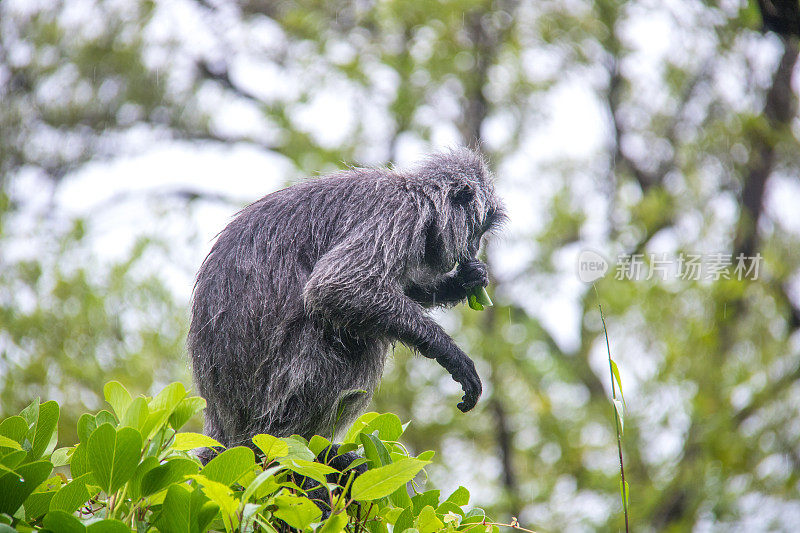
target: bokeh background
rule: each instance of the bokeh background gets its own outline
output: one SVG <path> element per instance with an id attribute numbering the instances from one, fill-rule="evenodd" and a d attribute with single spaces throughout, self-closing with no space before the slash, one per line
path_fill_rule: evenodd
<path id="1" fill-rule="evenodd" d="M 606 316 L 612 354 L 619 364 L 627 401 L 624 446 L 633 531 L 797 531 L 800 526 L 800 168 L 796 37 L 766 32 L 757 4 L 740 0 L 475 0 L 434 2 L 422 0 L 297 1 L 243 0 L 1 0 L 0 16 L 0 416 L 14 413 L 37 396 L 62 402 L 61 443 L 74 443 L 76 416 L 102 407 L 102 384 L 115 378 L 137 393 L 154 392 L 174 379 L 190 383 L 185 342 L 193 277 L 216 234 L 243 205 L 285 185 L 351 164 L 406 166 L 430 151 L 478 141 L 490 160 L 512 221 L 484 252 L 493 274 L 494 309 L 479 313 L 462 306 L 435 315 L 475 360 L 486 385 L 479 407 L 465 416 L 457 411 L 459 388 L 437 365 L 396 348 L 373 407 L 411 421 L 405 443 L 414 450 L 437 450 L 431 481 L 444 490 L 466 484 L 477 503 L 501 520 L 517 515 L 525 526 L 546 531 L 618 530 L 622 524 L 616 439 L 599 303 Z M 726 275 L 684 279 L 671 269 L 663 279 L 618 277 L 619 257 L 641 253 L 645 271 L 660 257 L 676 269 L 680 254 L 763 257 L 758 275 L 740 280 L 724 267 Z M 576 264 L 584 249 L 606 257 L 610 270 L 593 286 L 578 279 Z"/>

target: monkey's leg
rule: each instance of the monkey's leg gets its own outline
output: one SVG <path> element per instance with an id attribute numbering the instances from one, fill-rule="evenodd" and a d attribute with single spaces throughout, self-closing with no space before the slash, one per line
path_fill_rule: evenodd
<path id="1" fill-rule="evenodd" d="M 308 312 L 356 334 L 396 339 L 417 350 L 424 356 L 435 360 L 450 373 L 454 380 L 461 384 L 464 394 L 458 408 L 464 412 L 471 410 L 475 405 L 482 391 L 481 382 L 472 361 L 455 343 L 438 324 L 425 314 L 421 306 L 403 293 L 398 287 L 373 285 L 369 291 L 363 289 L 367 285 L 363 279 L 357 277 L 358 270 L 337 264 L 335 270 L 328 268 L 315 269 L 304 290 L 304 301 Z"/>

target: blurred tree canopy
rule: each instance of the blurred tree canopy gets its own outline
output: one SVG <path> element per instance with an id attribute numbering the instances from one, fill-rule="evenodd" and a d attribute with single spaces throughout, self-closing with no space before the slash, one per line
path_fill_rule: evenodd
<path id="1" fill-rule="evenodd" d="M 460 307 L 439 316 L 485 377 L 485 393 L 477 410 L 464 416 L 455 409 L 458 387 L 436 365 L 397 351 L 373 404 L 415 421 L 406 436 L 412 448 L 441 450 L 443 469 L 431 471 L 441 488 L 462 483 L 494 514 L 519 516 L 524 525 L 545 530 L 619 529 L 622 524 L 612 407 L 598 303 L 606 313 L 612 352 L 622 371 L 628 406 L 623 440 L 634 530 L 794 530 L 800 523 L 800 246 L 800 174 L 796 36 L 765 32 L 756 1 L 575 0 L 570 2 L 505 0 L 344 2 L 239 0 L 3 2 L 0 8 L 0 396 L 3 416 L 16 412 L 36 395 L 61 401 L 64 428 L 76 427 L 70 415 L 101 406 L 101 384 L 115 378 L 139 393 L 187 375 L 184 345 L 188 302 L 171 292 L 158 267 L 176 259 L 177 243 L 143 234 L 122 261 L 101 261 L 90 244 L 98 226 L 90 213 L 78 218 L 58 200 L 58 190 L 84 167 L 176 142 L 200 151 L 216 146 L 248 146 L 283 157 L 295 179 L 347 163 L 379 164 L 406 161 L 415 154 L 449 144 L 478 142 L 492 162 L 513 217 L 507 232 L 485 252 L 494 274 L 495 307 L 482 314 Z M 694 279 L 618 276 L 621 258 L 637 255 L 652 273 L 659 258 L 694 254 L 720 259 L 721 274 Z M 610 261 L 610 271 L 592 287 L 576 278 L 576 258 L 582 249 L 596 249 Z M 167 210 L 191 217 L 193 204 L 228 200 L 197 186 L 175 192 Z M 737 279 L 736 257 L 763 257 L 758 275 Z"/>

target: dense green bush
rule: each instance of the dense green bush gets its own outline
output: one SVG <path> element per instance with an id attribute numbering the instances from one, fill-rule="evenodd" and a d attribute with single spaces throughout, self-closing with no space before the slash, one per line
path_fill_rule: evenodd
<path id="1" fill-rule="evenodd" d="M 128 532 L 277 531 L 290 529 L 327 533 L 409 531 L 421 533 L 496 530 L 498 525 L 488 522 L 482 509 L 465 510 L 470 494 L 463 486 L 444 499 L 438 490 L 418 491 L 414 480 L 435 455 L 431 450 L 413 458 L 398 440 L 406 427 L 395 414 L 365 413 L 348 431 L 339 452 L 357 451 L 362 456 L 341 473 L 340 482 L 350 489 L 348 493 L 326 482 L 326 475 L 339 472 L 331 466 L 312 460 L 330 445 L 330 440 L 317 436 L 308 441 L 298 436 L 279 438 L 260 434 L 252 440 L 262 455 L 245 446 L 226 449 L 203 467 L 191 450 L 219 443 L 198 433 L 179 433 L 180 428 L 205 407 L 203 398 L 189 396 L 181 383 L 171 384 L 154 397 L 132 397 L 120 383 L 110 381 L 103 390 L 111 410 L 80 416 L 77 431 L 80 442 L 74 446 L 56 449 L 59 406 L 55 401 L 33 402 L 18 415 L 7 418 L 0 423 L 0 533 L 9 531 L 96 532 Z M 333 512 L 324 521 L 321 510 L 294 481 L 293 472 L 319 482 L 327 491 Z M 368 470 L 356 478 L 351 469 L 365 463 Z"/>

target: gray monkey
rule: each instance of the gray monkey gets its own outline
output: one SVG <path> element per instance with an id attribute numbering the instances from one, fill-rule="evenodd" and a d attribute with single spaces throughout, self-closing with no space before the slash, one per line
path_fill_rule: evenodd
<path id="1" fill-rule="evenodd" d="M 242 210 L 221 233 L 199 271 L 195 287 L 188 344 L 197 390 L 207 400 L 205 433 L 227 446 L 248 444 L 253 434 L 334 436 L 365 409 L 381 377 L 389 345 L 398 341 L 439 362 L 463 388 L 464 394 L 458 408 L 465 413 L 474 407 L 483 388 L 473 362 L 426 312 L 424 308 L 461 302 L 471 289 L 488 285 L 486 265 L 476 259 L 482 235 L 504 222 L 504 210 L 494 191 L 491 175 L 479 154 L 465 148 L 431 156 L 409 171 L 355 168 L 295 185 L 266 196 Z"/>

